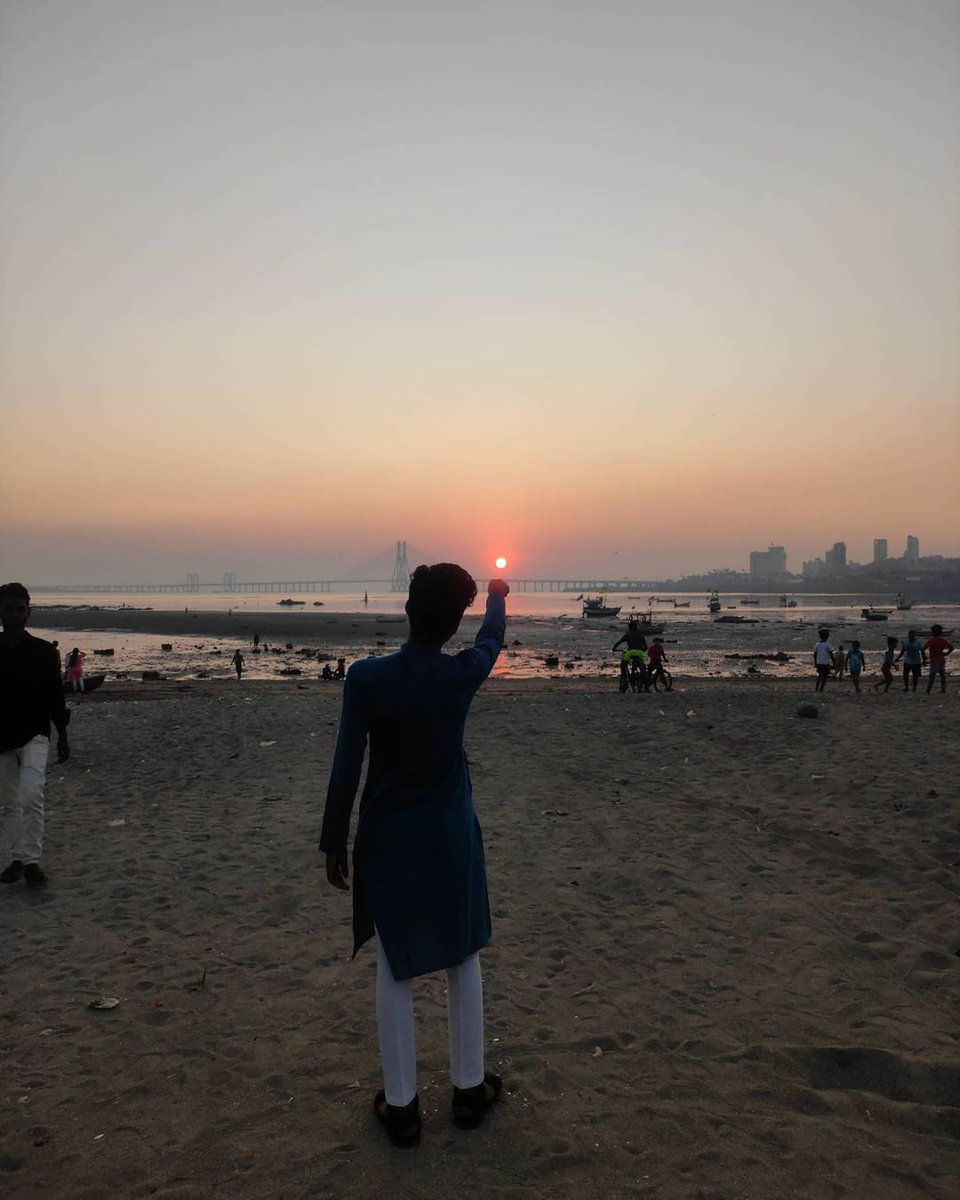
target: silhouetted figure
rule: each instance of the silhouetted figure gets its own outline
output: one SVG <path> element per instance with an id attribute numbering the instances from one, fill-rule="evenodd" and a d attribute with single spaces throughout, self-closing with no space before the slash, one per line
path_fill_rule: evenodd
<path id="1" fill-rule="evenodd" d="M 906 641 L 902 642 L 895 662 L 903 661 L 903 692 L 910 690 L 915 692 L 920 679 L 924 660 L 923 646 L 914 630 L 909 630 Z M 910 685 L 912 679 L 912 690 Z"/>
<path id="2" fill-rule="evenodd" d="M 887 647 L 881 663 L 881 679 L 873 685 L 875 690 L 883 686 L 884 693 L 888 692 L 893 680 L 893 668 L 898 641 L 895 636 L 887 636 Z"/>
<path id="3" fill-rule="evenodd" d="M 253 635 L 252 644 L 255 649 L 259 647 L 260 643 L 260 636 L 258 631 L 255 631 Z"/>
<path id="4" fill-rule="evenodd" d="M 84 691 L 83 670 L 83 662 L 86 656 L 75 646 L 67 655 L 66 662 L 65 681 L 71 685 L 71 690 L 81 693 Z"/>
<path id="5" fill-rule="evenodd" d="M 338 680 L 344 680 L 346 672 L 345 663 L 345 659 L 341 657 L 337 659 L 337 665 L 334 674 L 334 678 Z"/>
<path id="6" fill-rule="evenodd" d="M 4 626 L 0 639 L 0 813 L 11 862 L 0 874 L 0 883 L 15 883 L 24 876 L 28 887 L 39 887 L 47 881 L 41 866 L 45 778 L 51 723 L 58 731 L 57 760 L 66 763 L 70 753 L 66 729 L 69 721 L 56 652 L 50 644 L 27 633 L 26 626 L 30 611 L 30 596 L 21 583 L 9 583 L 0 587 L 0 620 Z"/>
<path id="7" fill-rule="evenodd" d="M 232 657 L 231 662 L 235 669 L 238 683 L 240 681 L 244 668 L 244 659 L 241 652 L 238 648 Z"/>
<path id="8" fill-rule="evenodd" d="M 820 692 L 825 690 L 826 683 L 834 668 L 834 649 L 829 640 L 829 630 L 823 628 L 818 631 L 818 641 L 815 645 L 813 655 L 815 668 L 817 675 L 815 691 Z"/>
<path id="9" fill-rule="evenodd" d="M 946 657 L 953 652 L 954 648 L 942 635 L 942 625 L 934 624 L 931 630 L 932 636 L 924 643 L 923 650 L 928 663 L 928 682 L 926 690 L 927 694 L 931 692 L 935 678 L 939 676 L 940 682 L 940 689 L 942 693 L 946 691 Z"/>
<path id="10" fill-rule="evenodd" d="M 463 742 L 464 725 L 474 695 L 495 664 L 504 639 L 506 583 L 497 579 L 489 583 L 486 615 L 473 646 L 453 656 L 442 653 L 476 594 L 475 581 L 461 568 L 450 563 L 418 567 L 411 579 L 407 607 L 411 635 L 398 654 L 355 661 L 346 679 L 338 741 L 330 779 L 320 843 L 330 884 L 346 892 L 350 820 L 368 741 L 370 758 L 353 848 L 354 950 L 375 935 L 377 946 L 376 1007 L 384 1086 L 374 1099 L 374 1112 L 393 1141 L 412 1145 L 421 1136 L 414 1037 L 413 979 L 425 974 L 446 970 L 453 1120 L 459 1125 L 475 1126 L 502 1091 L 502 1079 L 484 1069 L 482 980 L 478 953 L 490 940 L 491 927 L 481 831 L 475 813 Z"/>
<path id="11" fill-rule="evenodd" d="M 851 650 L 846 654 L 846 667 L 857 694 L 861 691 L 859 681 L 860 676 L 865 667 L 865 656 L 858 641 L 854 639 Z"/>

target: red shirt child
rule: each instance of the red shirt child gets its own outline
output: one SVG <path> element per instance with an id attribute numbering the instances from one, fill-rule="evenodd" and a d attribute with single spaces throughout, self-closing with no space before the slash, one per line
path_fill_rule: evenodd
<path id="1" fill-rule="evenodd" d="M 651 667 L 655 669 L 661 666 L 665 658 L 665 648 L 660 644 L 655 642 L 648 648 L 648 657 Z"/>
<path id="2" fill-rule="evenodd" d="M 951 652 L 954 648 L 943 636 L 934 636 L 926 641 L 923 648 L 928 657 L 930 664 L 943 663 L 947 654 Z"/>

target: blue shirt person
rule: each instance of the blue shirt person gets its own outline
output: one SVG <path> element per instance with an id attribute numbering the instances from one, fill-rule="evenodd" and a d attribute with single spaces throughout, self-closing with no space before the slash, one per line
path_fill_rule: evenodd
<path id="1" fill-rule="evenodd" d="M 448 1002 L 465 1005 L 469 1015 L 450 1024 L 466 1032 L 462 1054 L 451 1041 L 454 1120 L 474 1123 L 500 1093 L 500 1078 L 482 1069 L 482 995 L 477 952 L 489 942 L 491 929 L 482 834 L 473 806 L 471 783 L 463 743 L 465 721 L 474 695 L 494 666 L 505 636 L 507 584 L 491 580 L 483 624 L 472 646 L 453 656 L 441 652 L 477 591 L 469 574 L 453 564 L 418 567 L 412 578 L 407 606 L 412 635 L 397 654 L 354 662 L 346 676 L 339 734 L 329 784 L 320 842 L 330 883 L 346 890 L 348 829 L 367 747 L 370 755 L 353 846 L 353 953 L 376 933 L 378 945 L 377 1013 L 385 1087 L 374 1099 L 374 1111 L 394 1141 L 409 1142 L 419 1138 L 411 979 L 436 970 L 448 970 Z M 464 979 L 449 980 L 459 970 Z"/>

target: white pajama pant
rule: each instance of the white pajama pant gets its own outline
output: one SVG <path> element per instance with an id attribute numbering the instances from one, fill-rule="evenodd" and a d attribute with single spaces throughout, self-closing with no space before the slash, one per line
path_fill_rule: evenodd
<path id="1" fill-rule="evenodd" d="M 49 739 L 39 734 L 20 748 L 0 753 L 0 811 L 5 839 L 9 847 L 12 860 L 19 860 L 27 865 L 40 862 L 44 827 L 44 788 Z"/>
<path id="2" fill-rule="evenodd" d="M 404 1106 L 412 1101 L 417 1091 L 413 991 L 413 979 L 395 981 L 378 936 L 376 1003 L 378 1033 L 386 1099 L 389 1105 Z M 474 953 L 458 966 L 447 970 L 449 1060 L 453 1085 L 462 1089 L 476 1086 L 484 1080 L 482 979 L 478 954 Z"/>

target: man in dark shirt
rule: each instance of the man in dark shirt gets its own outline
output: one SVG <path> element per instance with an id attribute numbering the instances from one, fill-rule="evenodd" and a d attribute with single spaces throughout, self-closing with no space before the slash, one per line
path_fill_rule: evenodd
<path id="1" fill-rule="evenodd" d="M 69 720 L 55 649 L 48 643 L 25 632 L 30 610 L 30 595 L 21 583 L 10 583 L 0 586 L 0 617 L 3 627 L 0 637 L 0 811 L 5 839 L 10 843 L 12 862 L 0 875 L 0 882 L 13 883 L 25 876 L 28 886 L 42 886 L 47 879 L 39 864 L 42 851 L 45 774 L 51 723 L 58 729 L 57 760 L 64 763 L 70 755 L 66 729 Z"/>

